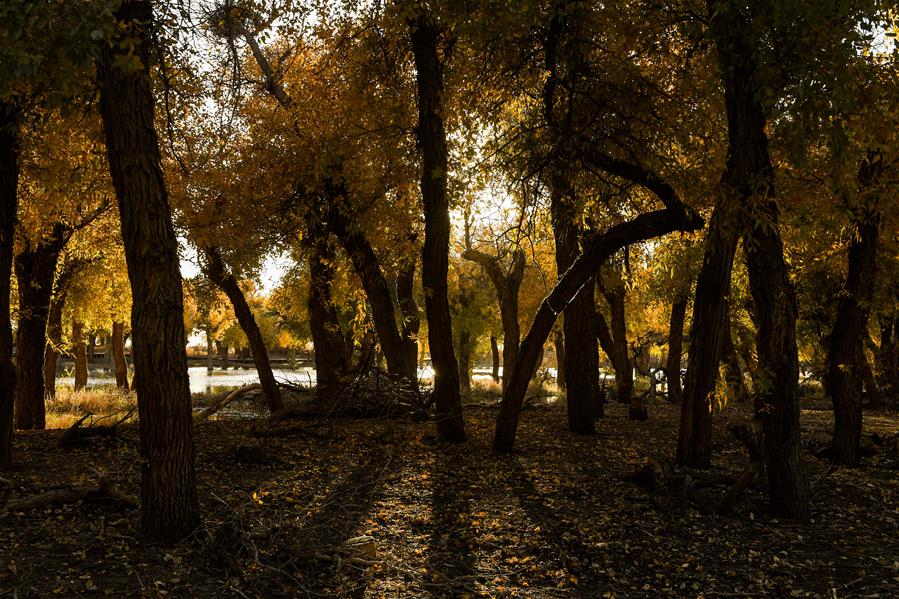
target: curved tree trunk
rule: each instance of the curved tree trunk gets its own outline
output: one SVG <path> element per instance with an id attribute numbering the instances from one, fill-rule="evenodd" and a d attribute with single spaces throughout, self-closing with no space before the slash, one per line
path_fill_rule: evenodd
<path id="1" fill-rule="evenodd" d="M 876 278 L 877 263 L 876 258 L 879 237 L 880 219 L 873 205 L 866 204 L 855 220 L 857 231 L 848 248 L 848 273 L 838 301 L 836 318 L 829 337 L 827 379 L 835 414 L 835 428 L 832 443 L 832 459 L 837 463 L 853 466 L 860 461 L 860 444 L 862 428 L 862 390 L 864 382 L 864 369 L 868 368 L 863 346 L 867 333 L 869 306 L 873 295 Z M 862 190 L 877 179 L 883 161 L 872 154 L 863 162 L 859 175 L 859 183 Z"/>
<path id="2" fill-rule="evenodd" d="M 416 360 L 409 360 L 411 356 L 397 327 L 397 319 L 393 301 L 387 281 L 383 274 L 378 257 L 370 243 L 351 218 L 345 213 L 352 208 L 348 206 L 337 206 L 332 203 L 328 211 L 328 224 L 331 231 L 340 241 L 350 259 L 355 271 L 361 282 L 371 307 L 371 315 L 382 351 L 387 364 L 387 370 L 391 375 L 409 380 L 417 380 Z M 342 197 L 348 205 L 345 189 L 334 192 L 335 197 Z"/>
<path id="3" fill-rule="evenodd" d="M 13 361 L 13 342 L 10 301 L 15 230 L 17 211 L 17 197 L 19 166 L 18 111 L 14 106 L 6 103 L 0 103 L 0 471 L 8 469 L 12 460 L 13 419 L 16 382 L 16 371 Z"/>
<path id="4" fill-rule="evenodd" d="M 680 404 L 682 398 L 681 375 L 681 363 L 684 329 L 685 316 L 688 302 L 688 298 L 681 296 L 676 299 L 672 306 L 669 329 L 668 352 L 665 369 L 668 393 L 668 402 Z"/>
<path id="5" fill-rule="evenodd" d="M 72 330 L 72 351 L 74 359 L 74 388 L 76 391 L 85 389 L 88 381 L 88 364 L 87 343 L 85 338 L 84 327 L 83 323 L 77 320 L 73 323 Z"/>
<path id="6" fill-rule="evenodd" d="M 122 60 L 120 45 L 112 43 L 98 59 L 97 77 L 100 89 L 100 109 L 104 124 L 110 169 L 118 201 L 125 252 L 132 292 L 132 325 L 135 374 L 134 385 L 138 397 L 141 463 L 141 520 L 143 533 L 148 539 L 179 540 L 193 532 L 200 520 L 197 500 L 190 390 L 188 381 L 182 292 L 178 251 L 161 165 L 154 120 L 154 102 L 149 74 L 151 32 L 147 29 L 153 22 L 152 6 L 148 0 L 123 0 L 115 16 L 130 33 L 133 44 L 123 44 L 141 59 L 141 68 L 125 71 L 115 65 Z"/>
<path id="7" fill-rule="evenodd" d="M 65 242 L 65 226 L 58 222 L 49 236 L 37 245 L 29 243 L 15 259 L 15 269 L 18 282 L 19 310 L 19 320 L 16 340 L 17 352 L 16 356 L 17 380 L 15 403 L 15 424 L 18 429 L 45 429 L 45 391 L 43 377 L 43 363 L 50 303 L 52 295 L 54 277 L 59 256 Z"/>
<path id="8" fill-rule="evenodd" d="M 113 356 L 116 384 L 118 389 L 125 392 L 129 392 L 128 366 L 125 353 L 124 334 L 125 324 L 121 322 L 113 322 L 112 329 L 112 334 L 110 340 L 110 350 Z"/>
<path id="9" fill-rule="evenodd" d="M 447 281 L 450 226 L 447 187 L 447 152 L 446 137 L 442 115 L 443 65 L 439 49 L 442 29 L 426 11 L 410 22 L 412 47 L 416 69 L 418 112 L 417 136 L 422 158 L 421 190 L 424 207 L 425 233 L 422 274 L 431 358 L 434 370 L 434 387 L 438 434 L 444 441 L 464 441 L 466 437 L 460 396 L 458 363 L 453 352 L 453 340 Z"/>
<path id="10" fill-rule="evenodd" d="M 240 326 L 247 338 L 263 391 L 267 399 L 269 410 L 275 412 L 284 408 L 282 396 L 271 367 L 267 348 L 251 309 L 238 282 L 231 273 L 227 271 L 218 248 L 213 247 L 204 247 L 205 265 L 204 272 L 214 284 L 224 291 L 231 303 Z"/>

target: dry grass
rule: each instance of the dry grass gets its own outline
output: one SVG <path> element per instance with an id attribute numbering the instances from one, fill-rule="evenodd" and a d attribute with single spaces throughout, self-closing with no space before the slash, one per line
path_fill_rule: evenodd
<path id="1" fill-rule="evenodd" d="M 136 396 L 133 392 L 129 393 L 124 393 L 113 387 L 76 390 L 61 388 L 57 390 L 56 397 L 47 401 L 47 428 L 68 428 L 81 417 L 88 414 L 92 414 L 99 417 L 111 414 L 121 413 L 136 408 Z"/>

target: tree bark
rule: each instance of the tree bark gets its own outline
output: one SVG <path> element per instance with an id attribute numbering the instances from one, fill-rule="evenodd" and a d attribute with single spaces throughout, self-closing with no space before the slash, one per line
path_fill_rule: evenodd
<path id="1" fill-rule="evenodd" d="M 211 327 L 207 327 L 205 332 L 206 338 L 206 348 L 207 352 L 206 357 L 207 373 L 212 374 L 214 370 L 214 365 L 215 347 L 211 332 Z"/>
<path id="2" fill-rule="evenodd" d="M 76 320 L 73 324 L 72 329 L 72 351 L 74 359 L 74 391 L 82 390 L 86 388 L 88 379 L 88 364 L 87 345 L 85 337 L 84 326 L 82 322 Z"/>
<path id="3" fill-rule="evenodd" d="M 494 383 L 500 383 L 500 378 L 499 372 L 500 364 L 500 354 L 498 346 L 498 341 L 496 335 L 491 335 L 490 337 L 492 364 L 492 369 L 491 373 Z"/>
<path id="4" fill-rule="evenodd" d="M 113 356 L 116 384 L 118 389 L 125 392 L 129 392 L 128 366 L 125 353 L 124 334 L 125 323 L 121 322 L 113 322 L 112 329 L 112 334 L 110 340 L 110 350 Z"/>
<path id="5" fill-rule="evenodd" d="M 862 426 L 862 391 L 867 360 L 864 354 L 864 340 L 867 336 L 869 308 L 876 283 L 877 262 L 876 258 L 879 239 L 880 219 L 875 202 L 867 198 L 853 220 L 856 232 L 848 247 L 848 272 L 838 301 L 836 318 L 829 337 L 826 376 L 834 410 L 835 422 L 831 456 L 836 463 L 852 466 L 859 464 Z M 862 194 L 876 181 L 882 168 L 882 156 L 871 151 L 861 166 L 857 180 Z"/>
<path id="6" fill-rule="evenodd" d="M 100 89 L 100 109 L 104 125 L 110 170 L 118 202 L 123 240 L 132 294 L 132 330 L 135 373 L 134 384 L 138 399 L 141 464 L 141 521 L 143 533 L 147 539 L 171 541 L 187 537 L 200 522 L 196 486 L 192 417 L 186 358 L 182 292 L 177 244 L 161 164 L 154 119 L 154 102 L 149 73 L 152 18 L 152 3 L 146 0 L 124 0 L 115 14 L 132 43 L 109 45 L 98 60 L 97 77 Z M 141 67 L 127 70 L 117 67 L 126 50 L 141 59 Z"/>
<path id="7" fill-rule="evenodd" d="M 603 234 L 587 236 L 583 249 L 571 266 L 560 278 L 554 288 L 541 303 L 519 350 L 519 356 L 508 387 L 504 393 L 494 435 L 493 446 L 496 451 L 511 451 L 514 445 L 518 420 L 528 384 L 535 373 L 543 352 L 543 346 L 558 316 L 586 283 L 590 283 L 592 289 L 591 279 L 606 260 L 625 246 L 676 231 L 694 231 L 702 227 L 702 219 L 685 209 L 666 209 L 640 215 L 632 220 L 614 226 Z"/>
<path id="8" fill-rule="evenodd" d="M 565 390 L 564 365 L 565 358 L 564 341 L 564 333 L 560 330 L 556 330 L 554 336 L 554 347 L 556 356 L 557 368 L 556 380 L 558 388 L 561 390 Z"/>
<path id="9" fill-rule="evenodd" d="M 17 195 L 19 170 L 18 109 L 9 103 L 0 103 L 0 471 L 7 470 L 12 462 L 13 419 L 16 387 L 16 371 L 13 361 L 13 343 L 10 301 L 15 230 L 17 211 Z"/>
<path id="10" fill-rule="evenodd" d="M 47 341 L 44 353 L 43 370 L 44 387 L 46 396 L 52 398 L 56 397 L 56 380 L 58 356 L 62 347 L 62 317 L 68 290 L 69 281 L 72 275 L 71 269 L 64 264 L 62 270 L 57 276 L 49 309 L 47 328 Z"/>
<path id="11" fill-rule="evenodd" d="M 730 309 L 728 309 L 723 335 L 722 346 L 722 362 L 725 367 L 725 380 L 731 397 L 735 399 L 738 403 L 742 403 L 748 400 L 749 396 L 749 391 L 746 384 L 743 370 L 733 338 L 731 323 Z"/>
<path id="12" fill-rule="evenodd" d="M 512 253 L 512 262 L 508 273 L 503 267 L 498 257 L 490 256 L 479 251 L 468 249 L 462 254 L 463 258 L 479 264 L 491 280 L 494 286 L 499 304 L 503 333 L 504 344 L 503 349 L 503 387 L 507 386 L 509 374 L 513 371 L 520 341 L 520 327 L 518 318 L 519 306 L 519 290 L 524 277 L 525 261 L 524 252 L 516 248 Z"/>
<path id="13" fill-rule="evenodd" d="M 422 158 L 421 190 L 424 207 L 425 233 L 422 274 L 431 358 L 434 371 L 434 387 L 438 434 L 442 440 L 457 442 L 464 441 L 466 437 L 460 397 L 458 364 L 453 351 L 453 340 L 447 281 L 450 226 L 447 187 L 447 149 L 441 96 L 444 92 L 443 75 L 443 64 L 438 47 L 442 29 L 428 13 L 424 12 L 409 23 L 416 73 L 418 112 L 417 136 Z"/>
<path id="14" fill-rule="evenodd" d="M 876 369 L 878 382 L 881 389 L 892 391 L 899 389 L 899 349 L 897 345 L 898 338 L 895 314 L 891 313 L 880 317 L 880 342 L 876 357 Z"/>
<path id="15" fill-rule="evenodd" d="M 317 386 L 322 391 L 340 383 L 350 370 L 350 357 L 343 336 L 336 309 L 331 296 L 331 288 L 335 274 L 334 262 L 335 258 L 334 251 L 320 223 L 310 216 L 307 228 L 308 235 L 310 271 L 310 288 L 307 304 L 313 341 Z"/>
<path id="16" fill-rule="evenodd" d="M 254 362 L 271 413 L 284 409 L 284 405 L 280 390 L 272 370 L 267 349 L 263 338 L 252 311 L 238 282 L 232 274 L 227 271 L 220 252 L 218 248 L 211 246 L 204 248 L 205 261 L 203 270 L 209 279 L 226 294 L 233 307 L 238 322 L 248 341 Z"/>
<path id="17" fill-rule="evenodd" d="M 387 281 L 383 274 L 378 257 L 367 238 L 358 228 L 358 224 L 347 212 L 351 211 L 345 190 L 334 191 L 328 211 L 328 224 L 331 231 L 340 241 L 350 260 L 368 298 L 371 309 L 371 316 L 387 366 L 388 372 L 394 376 L 412 381 L 417 380 L 416 360 L 410 360 L 411 355 L 397 327 L 397 319 L 393 301 Z M 344 198 L 344 205 L 340 206 L 336 205 L 336 198 Z"/>
<path id="18" fill-rule="evenodd" d="M 412 380 L 417 383 L 418 377 L 418 338 L 420 327 L 419 309 L 414 296 L 414 286 L 416 263 L 415 258 L 404 261 L 398 270 L 396 284 L 398 304 L 403 319 L 401 329 L 403 350 L 411 370 Z"/>
<path id="19" fill-rule="evenodd" d="M 623 281 L 616 281 L 613 285 L 609 286 L 602 284 L 598 286 L 610 307 L 611 329 L 609 329 L 601 315 L 597 315 L 599 339 L 604 342 L 603 346 L 615 370 L 617 402 L 629 404 L 629 418 L 633 420 L 646 420 L 646 407 L 638 397 L 635 402 L 633 368 L 627 339 L 626 324 L 625 302 L 626 292 Z"/>
<path id="20" fill-rule="evenodd" d="M 666 363 L 666 375 L 668 394 L 668 401 L 672 403 L 680 403 L 682 399 L 681 374 L 681 363 L 685 316 L 688 302 L 688 298 L 680 295 L 672 305 L 669 328 L 668 351 Z"/>
<path id="21" fill-rule="evenodd" d="M 471 396 L 472 355 L 473 351 L 473 340 L 469 331 L 462 327 L 459 334 L 459 359 L 460 381 L 460 390 L 463 395 L 467 396 Z"/>
<path id="22" fill-rule="evenodd" d="M 15 403 L 15 424 L 18 429 L 45 429 L 45 391 L 43 377 L 43 365 L 49 309 L 53 287 L 53 282 L 59 255 L 64 245 L 66 229 L 62 223 L 56 223 L 48 237 L 37 243 L 30 241 L 15 259 L 15 269 L 18 282 L 19 318 L 16 340 L 17 352 L 16 356 L 17 376 Z"/>

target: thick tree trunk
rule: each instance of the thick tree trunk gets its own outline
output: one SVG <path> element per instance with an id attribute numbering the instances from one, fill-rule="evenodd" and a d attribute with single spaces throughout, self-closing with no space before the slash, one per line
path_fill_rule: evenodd
<path id="1" fill-rule="evenodd" d="M 121 322 L 113 322 L 112 329 L 112 334 L 110 340 L 110 350 L 113 355 L 116 384 L 117 388 L 124 392 L 129 392 L 128 366 L 125 353 L 124 334 L 125 324 Z"/>
<path id="2" fill-rule="evenodd" d="M 0 103 L 0 471 L 8 469 L 12 460 L 13 419 L 16 387 L 16 371 L 13 361 L 13 341 L 10 308 L 10 300 L 17 205 L 18 176 L 19 172 L 18 112 L 14 106 L 6 103 Z"/>
<path id="3" fill-rule="evenodd" d="M 670 319 L 668 345 L 668 353 L 666 363 L 666 377 L 668 393 L 668 401 L 672 403 L 680 403 L 682 399 L 681 374 L 681 363 L 685 317 L 688 302 L 688 298 L 680 296 L 673 302 Z"/>
<path id="4" fill-rule="evenodd" d="M 493 443 L 494 449 L 498 451 L 511 451 L 513 447 L 521 408 L 529 382 L 534 375 L 543 351 L 543 346 L 551 331 L 558 316 L 585 285 L 589 283 L 592 290 L 592 278 L 607 259 L 627 245 L 660 236 L 676 230 L 685 231 L 694 231 L 702 227 L 702 220 L 690 212 L 673 209 L 666 209 L 641 215 L 630 221 L 614 226 L 602 235 L 590 235 L 585 241 L 584 249 L 571 266 L 562 276 L 548 296 L 544 298 L 520 347 L 519 356 L 508 387 L 504 392 L 500 411 L 497 420 Z"/>
<path id="5" fill-rule="evenodd" d="M 860 444 L 862 428 L 862 391 L 867 360 L 864 354 L 864 340 L 867 336 L 869 306 L 874 292 L 877 264 L 876 257 L 879 237 L 880 219 L 873 202 L 865 205 L 855 219 L 856 234 L 851 241 L 848 250 L 848 267 L 847 276 L 838 300 L 836 319 L 829 337 L 827 364 L 828 389 L 833 403 L 835 420 L 834 435 L 832 442 L 832 459 L 837 463 L 854 466 L 860 461 Z M 872 154 L 862 164 L 858 178 L 862 192 L 877 179 L 883 162 Z"/>
<path id="6" fill-rule="evenodd" d="M 612 363 L 615 370 L 617 402 L 629 404 L 629 418 L 633 420 L 646 420 L 646 407 L 638 397 L 635 401 L 634 388 L 633 365 L 631 360 L 626 330 L 625 295 L 625 289 L 623 283 L 607 287 L 602 285 L 598 286 L 609 305 L 611 320 L 611 328 L 606 335 L 604 320 L 597 319 L 599 327 L 599 338 L 612 346 L 604 348 Z"/>
<path id="7" fill-rule="evenodd" d="M 98 60 L 97 78 L 100 89 L 100 108 L 105 130 L 110 170 L 117 196 L 132 296 L 133 352 L 140 427 L 142 531 L 148 539 L 175 541 L 189 535 L 199 523 L 190 392 L 188 381 L 182 293 L 178 251 L 162 170 L 154 120 L 154 102 L 149 77 L 152 4 L 145 0 L 124 0 L 115 14 L 132 43 L 110 45 Z M 141 68 L 124 70 L 117 66 L 126 50 L 140 58 Z"/>
<path id="8" fill-rule="evenodd" d="M 418 381 L 418 338 L 420 327 L 419 309 L 414 296 L 414 286 L 416 263 L 415 259 L 408 259 L 399 267 L 396 284 L 398 304 L 403 319 L 401 329 L 403 349 L 407 363 L 410 369 L 411 380 Z"/>
<path id="9" fill-rule="evenodd" d="M 74 388 L 76 391 L 85 389 L 88 381 L 88 365 L 87 344 L 84 331 L 84 324 L 77 320 L 73 323 L 72 330 L 72 351 L 74 359 Z"/>
<path id="10" fill-rule="evenodd" d="M 450 226 L 447 187 L 447 145 L 442 113 L 443 65 L 439 49 L 441 28 L 426 12 L 410 23 L 412 47 L 416 69 L 418 112 L 417 136 L 422 158 L 421 190 L 424 206 L 425 233 L 422 274 L 431 358 L 434 371 L 434 387 L 438 434 L 444 441 L 464 441 L 466 437 L 461 405 L 458 365 L 453 350 L 453 340 L 447 281 Z"/>
<path id="11" fill-rule="evenodd" d="M 273 413 L 283 409 L 284 405 L 280 390 L 272 370 L 267 349 L 263 338 L 252 311 L 238 282 L 231 273 L 227 271 L 218 248 L 208 246 L 204 251 L 205 258 L 204 271 L 211 281 L 225 293 L 231 303 L 240 326 L 248 340 L 249 346 L 264 394 L 267 399 L 269 410 Z"/>
<path id="12" fill-rule="evenodd" d="M 331 288 L 335 274 L 334 261 L 335 257 L 334 252 L 320 224 L 311 219 L 307 228 L 309 236 L 310 289 L 307 304 L 313 341 L 317 385 L 322 392 L 340 383 L 350 370 L 350 355 L 347 351 L 337 313 L 331 295 Z"/>
<path id="13" fill-rule="evenodd" d="M 18 429 L 45 429 L 45 393 L 43 377 L 43 365 L 47 326 L 55 272 L 59 256 L 65 241 L 65 226 L 58 222 L 49 237 L 38 243 L 29 243 L 15 259 L 15 269 L 18 282 L 19 318 L 16 340 L 17 352 L 16 356 L 17 378 L 15 405 L 15 424 Z"/>
<path id="14" fill-rule="evenodd" d="M 603 408 L 598 396 L 599 380 L 598 349 L 595 330 L 595 308 L 594 285 L 590 280 L 566 306 L 563 316 L 564 354 L 564 370 L 569 430 L 583 434 L 595 433 L 594 421 L 597 416 L 601 417 Z M 572 188 L 565 174 L 559 173 L 553 176 L 551 194 L 552 225 L 555 239 L 555 255 L 557 270 L 561 277 L 573 264 L 580 252 L 579 231 L 573 206 L 575 200 Z"/>
<path id="15" fill-rule="evenodd" d="M 494 383 L 500 383 L 500 378 L 499 372 L 500 364 L 500 354 L 498 346 L 498 341 L 496 335 L 491 335 L 490 338 L 492 365 L 492 369 L 491 373 Z"/>

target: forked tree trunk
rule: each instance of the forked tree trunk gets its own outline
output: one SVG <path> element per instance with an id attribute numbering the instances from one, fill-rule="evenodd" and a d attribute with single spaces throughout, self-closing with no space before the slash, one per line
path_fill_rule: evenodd
<path id="1" fill-rule="evenodd" d="M 683 296 L 679 296 L 672 305 L 669 328 L 668 351 L 665 369 L 668 393 L 668 402 L 680 404 L 682 398 L 681 375 L 681 364 L 684 330 L 684 325 L 688 299 Z"/>
<path id="2" fill-rule="evenodd" d="M 334 251 L 320 225 L 311 219 L 307 227 L 308 234 L 310 273 L 310 287 L 307 305 L 313 342 L 317 385 L 321 391 L 325 391 L 341 382 L 350 370 L 351 358 L 344 340 L 336 309 L 331 296 L 331 288 L 335 274 L 334 261 Z"/>
<path id="3" fill-rule="evenodd" d="M 496 335 L 491 335 L 490 338 L 492 365 L 491 375 L 494 383 L 500 383 L 500 378 L 499 372 L 500 364 L 500 354 L 498 346 L 498 341 Z"/>
<path id="4" fill-rule="evenodd" d="M 403 319 L 401 329 L 403 349 L 408 363 L 411 369 L 412 380 L 417 382 L 418 376 L 418 338 L 420 327 L 419 309 L 414 296 L 414 285 L 416 265 L 415 258 L 405 260 L 398 270 L 396 284 L 398 304 Z"/>
<path id="5" fill-rule="evenodd" d="M 8 469 L 12 460 L 13 417 L 14 410 L 16 381 L 16 370 L 13 363 L 13 342 L 10 301 L 15 230 L 17 211 L 17 197 L 19 166 L 18 110 L 8 103 L 0 103 L 0 471 Z"/>
<path id="6" fill-rule="evenodd" d="M 49 236 L 39 243 L 29 243 L 15 259 L 15 269 L 18 282 L 19 318 L 16 340 L 16 353 L 17 380 L 15 402 L 15 424 L 18 429 L 45 429 L 45 391 L 43 377 L 43 365 L 47 326 L 55 272 L 59 256 L 65 242 L 65 226 L 58 222 Z"/>
<path id="7" fill-rule="evenodd" d="M 126 325 L 122 322 L 113 322 L 112 329 L 112 334 L 110 340 L 110 350 L 113 356 L 116 385 L 118 389 L 125 392 L 129 392 L 128 365 L 125 353 L 124 330 Z"/>
<path id="8" fill-rule="evenodd" d="M 439 48 L 442 29 L 426 11 L 409 22 L 416 73 L 418 113 L 417 137 L 422 159 L 420 184 L 424 207 L 425 235 L 423 254 L 422 280 L 424 289 L 430 351 L 434 372 L 434 387 L 438 434 L 445 441 L 463 442 L 466 437 L 460 396 L 458 363 L 453 352 L 453 340 L 447 281 L 450 226 L 447 186 L 447 149 L 441 96 L 444 92 L 443 75 L 443 61 Z"/>
<path id="9" fill-rule="evenodd" d="M 829 339 L 827 370 L 828 386 L 834 410 L 835 424 L 831 458 L 838 463 L 851 466 L 859 464 L 862 426 L 862 391 L 867 360 L 864 354 L 864 340 L 867 336 L 869 306 L 874 293 L 877 265 L 876 257 L 879 237 L 880 219 L 874 201 L 866 202 L 853 222 L 857 232 L 851 241 L 848 250 L 848 273 L 838 301 L 836 318 Z M 870 153 L 859 170 L 858 181 L 862 193 L 866 193 L 866 188 L 875 183 L 882 168 L 882 155 Z"/>
<path id="10" fill-rule="evenodd" d="M 205 259 L 204 270 L 209 279 L 226 294 L 233 307 L 236 317 L 241 328 L 248 340 L 249 346 L 264 394 L 267 399 L 269 410 L 273 413 L 283 409 L 284 405 L 280 390 L 272 370 L 267 349 L 261 333 L 252 311 L 238 282 L 231 273 L 227 271 L 218 248 L 208 246 L 204 251 Z"/>
<path id="11" fill-rule="evenodd" d="M 112 43 L 98 59 L 97 78 L 100 89 L 100 109 L 104 125 L 111 174 L 117 196 L 132 296 L 132 330 L 135 373 L 134 384 L 138 399 L 141 464 L 141 525 L 147 539 L 171 541 L 186 538 L 200 522 L 196 486 L 191 399 L 188 381 L 182 291 L 177 245 L 163 176 L 154 120 L 154 102 L 149 73 L 153 15 L 151 2 L 144 0 L 124 0 L 115 15 L 129 35 L 127 44 Z M 119 65 L 133 63 L 123 57 L 126 51 L 140 58 L 140 67 L 123 70 Z"/>
<path id="12" fill-rule="evenodd" d="M 72 329 L 72 351 L 74 359 L 74 388 L 76 391 L 85 389 L 88 381 L 88 367 L 87 344 L 84 331 L 84 326 L 82 322 L 76 320 L 73 324 Z"/>

